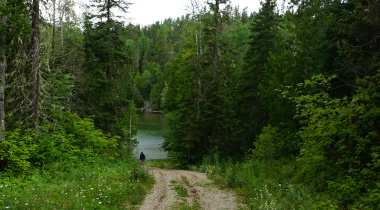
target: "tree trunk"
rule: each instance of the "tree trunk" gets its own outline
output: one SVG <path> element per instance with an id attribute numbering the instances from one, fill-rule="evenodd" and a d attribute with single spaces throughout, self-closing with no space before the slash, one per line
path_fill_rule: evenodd
<path id="1" fill-rule="evenodd" d="M 216 0 L 215 3 L 215 22 L 215 29 L 214 27 L 215 33 L 215 39 L 216 39 L 214 44 L 213 61 L 213 81 L 215 81 L 216 77 L 216 71 L 218 59 L 218 36 L 219 30 L 218 32 L 219 22 L 219 17 L 218 19 L 219 13 L 219 0 Z"/>
<path id="2" fill-rule="evenodd" d="M 39 93 L 40 89 L 39 85 L 40 81 L 39 82 L 40 72 L 40 56 L 39 49 L 40 51 L 39 43 L 40 39 L 39 38 L 40 34 L 39 25 L 39 0 L 33 0 L 32 23 L 32 63 L 31 78 L 32 86 L 31 91 L 32 107 L 31 107 L 33 119 L 34 128 L 37 130 L 39 125 L 38 123 L 39 113 L 39 97 L 40 97 Z"/>
<path id="3" fill-rule="evenodd" d="M 54 73 L 55 65 L 55 37 L 56 23 L 55 18 L 56 20 L 56 2 L 57 1 L 53 0 L 53 15 L 52 19 L 53 23 L 52 34 L 52 70 Z"/>
<path id="4" fill-rule="evenodd" d="M 202 97 L 202 83 L 201 79 L 202 65 L 201 59 L 202 55 L 202 51 L 201 40 L 202 39 L 201 34 L 202 29 L 201 28 L 201 20 L 200 23 L 200 35 L 198 39 L 198 33 L 197 29 L 195 30 L 196 34 L 196 44 L 198 59 L 198 73 L 197 78 L 198 84 L 197 91 L 198 95 L 196 101 L 197 108 L 196 119 L 199 120 L 200 116 L 200 111 L 201 113 L 200 106 L 200 101 Z"/>
<path id="5" fill-rule="evenodd" d="M 200 103 L 202 96 L 202 82 L 201 78 L 202 66 L 202 59 L 201 61 L 202 55 L 202 26 L 201 17 L 199 17 L 200 23 L 200 30 L 199 41 L 199 45 L 198 60 L 199 58 L 198 65 L 198 91 L 197 108 L 197 112 L 196 119 L 199 120 L 201 111 L 200 107 Z"/>
<path id="6" fill-rule="evenodd" d="M 61 0 L 59 4 L 59 13 L 60 11 L 59 17 L 60 33 L 60 44 L 62 48 L 63 46 L 63 18 L 65 14 L 66 6 L 67 2 L 65 0 L 62 4 L 62 0 Z"/>
<path id="7" fill-rule="evenodd" d="M 305 65 L 304 70 L 305 74 L 308 74 L 308 52 L 309 51 L 305 50 L 305 54 L 304 67 Z"/>
<path id="8" fill-rule="evenodd" d="M 5 82 L 6 62 L 6 34 L 4 31 L 0 36 L 0 87 L 0 140 L 2 143 L 5 139 L 5 94 L 4 96 L 5 88 Z M 0 26 L 4 26 L 5 30 L 6 20 L 5 14 L 4 16 L 0 17 Z M 1 5 L 5 7 L 5 6 L 7 2 L 6 0 L 2 0 Z"/>
<path id="9" fill-rule="evenodd" d="M 130 128 L 129 133 L 130 135 L 129 134 L 130 139 L 130 143 L 129 141 L 130 145 L 129 144 L 130 148 L 130 155 L 132 155 L 132 105 L 130 108 L 130 117 L 129 115 L 130 119 L 130 123 L 129 121 L 130 125 Z"/>

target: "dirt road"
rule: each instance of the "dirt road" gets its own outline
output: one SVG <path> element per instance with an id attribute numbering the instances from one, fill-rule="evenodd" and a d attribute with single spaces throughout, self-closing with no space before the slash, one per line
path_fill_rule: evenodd
<path id="1" fill-rule="evenodd" d="M 224 191 L 218 189 L 212 185 L 210 180 L 207 178 L 205 173 L 181 170 L 170 170 L 155 168 L 151 168 L 150 172 L 154 177 L 156 181 L 156 184 L 150 193 L 146 198 L 140 209 L 145 210 L 160 209 L 177 209 L 184 206 L 191 207 L 195 209 L 219 210 L 224 209 L 238 209 L 237 199 L 236 196 L 231 193 Z"/>

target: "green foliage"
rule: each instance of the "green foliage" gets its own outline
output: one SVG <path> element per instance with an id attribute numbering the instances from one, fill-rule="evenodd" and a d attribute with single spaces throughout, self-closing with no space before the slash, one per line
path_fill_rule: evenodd
<path id="1" fill-rule="evenodd" d="M 144 27 L 129 25 L 125 26 L 113 16 L 115 9 L 126 10 L 130 4 L 124 1 L 93 2 L 97 13 L 86 15 L 82 29 L 70 6 L 65 7 L 58 31 L 45 18 L 41 18 L 40 55 L 41 59 L 38 96 L 41 102 L 38 116 L 39 132 L 29 132 L 31 103 L 30 71 L 34 56 L 30 55 L 31 15 L 32 8 L 24 1 L 7 0 L 7 4 L 0 8 L 0 13 L 7 18 L 7 23 L 0 26 L 6 34 L 7 60 L 5 99 L 6 126 L 6 138 L 1 144 L 0 169 L 15 174 L 35 173 L 31 169 L 37 166 L 47 183 L 55 181 L 53 170 L 68 172 L 73 167 L 96 157 L 110 157 L 127 158 L 136 141 L 132 137 L 136 132 L 135 100 L 137 106 L 152 105 L 148 108 L 165 110 L 171 129 L 166 135 L 163 146 L 170 158 L 181 165 L 198 164 L 203 160 L 200 170 L 207 171 L 224 187 L 235 187 L 245 194 L 250 208 L 296 209 L 300 208 L 335 209 L 338 204 L 342 208 L 379 208 L 380 149 L 379 140 L 379 59 L 380 1 L 290 1 L 287 9 L 282 14 L 277 14 L 275 0 L 264 0 L 259 13 L 242 14 L 228 6 L 223 9 L 218 8 L 217 2 L 223 4 L 229 1 L 208 1 L 210 7 L 196 14 L 163 21 Z M 146 178 L 144 169 L 130 163 L 133 170 L 126 176 L 135 183 Z M 140 186 L 129 183 L 125 191 L 145 191 Z M 22 205 L 8 196 L 5 200 L 11 207 L 18 208 Z M 73 205 L 72 208 L 103 208 L 91 204 L 89 199 L 85 206 Z M 232 160 L 243 160 L 249 151 L 253 152 L 253 156 L 241 164 Z M 55 205 L 47 202 L 47 208 L 61 208 L 56 196 Z M 144 193 L 132 197 L 130 203 L 137 203 Z M 168 167 L 174 164 L 154 163 Z M 116 189 L 116 194 L 126 193 Z M 23 182 L 12 178 L 12 182 Z M 183 208 L 191 208 L 184 203 Z"/>
<path id="2" fill-rule="evenodd" d="M 6 139 L 3 144 L 1 158 L 5 168 L 16 173 L 25 173 L 35 166 L 43 166 L 47 164 L 52 164 L 57 161 L 67 161 L 72 163 L 99 155 L 113 157 L 118 157 L 119 137 L 104 134 L 99 130 L 94 127 L 93 119 L 89 118 L 81 118 L 77 115 L 69 112 L 64 112 L 58 120 L 58 123 L 52 124 L 48 123 L 41 125 L 40 129 L 41 133 L 37 135 L 33 132 L 27 129 L 18 122 L 17 127 L 6 130 Z"/>
<path id="3" fill-rule="evenodd" d="M 258 158 L 259 159 L 265 159 L 269 160 L 274 159 L 276 155 L 280 155 L 279 154 L 278 152 L 282 145 L 278 145 L 280 137 L 277 127 L 271 127 L 271 125 L 267 125 L 269 126 L 263 128 L 263 130 L 258 139 L 254 144 L 254 148 L 253 152 L 254 156 Z"/>
<path id="4" fill-rule="evenodd" d="M 157 167 L 163 169 L 174 169 L 179 165 L 176 165 L 173 161 L 166 159 L 162 159 L 164 160 L 150 160 L 146 162 L 146 165 L 150 167 Z"/>
<path id="5" fill-rule="evenodd" d="M 93 16 L 100 19 L 106 19 L 106 22 L 109 24 L 114 21 L 116 21 L 111 18 L 115 18 L 114 19 L 118 16 L 116 16 L 114 14 L 115 9 L 122 12 L 126 13 L 128 8 L 132 3 L 128 2 L 124 0 L 111 0 L 103 3 L 95 0 L 93 0 L 91 6 L 97 9 L 96 15 Z"/>
<path id="6" fill-rule="evenodd" d="M 200 170 L 205 169 L 208 174 L 217 185 L 223 188 L 231 188 L 241 195 L 249 208 L 254 209 L 339 209 L 336 200 L 317 192 L 312 188 L 304 184 L 297 183 L 293 178 L 297 172 L 297 166 L 294 160 L 281 159 L 273 161 L 260 161 L 253 159 L 249 159 L 242 163 L 236 162 L 229 160 L 222 160 L 217 156 L 213 158 L 205 157 L 202 164 L 199 168 Z"/>
<path id="7" fill-rule="evenodd" d="M 152 102 L 153 106 L 152 108 L 155 110 L 161 110 L 162 104 L 162 103 L 164 100 L 165 93 L 163 92 L 165 87 L 165 83 L 161 82 L 159 82 L 154 85 L 150 94 L 150 98 Z"/>
<path id="8" fill-rule="evenodd" d="M 179 183 L 174 180 L 172 180 L 170 181 L 172 185 L 170 186 L 174 187 L 171 189 L 174 189 L 177 193 L 178 196 L 183 197 L 189 197 L 189 195 L 186 187 L 183 186 L 182 183 Z"/>
<path id="9" fill-rule="evenodd" d="M 12 172 L 16 174 L 28 171 L 31 167 L 30 160 L 35 152 L 39 148 L 35 141 L 35 133 L 30 130 L 23 129 L 20 123 L 18 123 L 16 128 L 12 130 L 6 130 L 5 135 L 5 140 L 1 142 L 1 149 L 2 151 L 0 155 L 0 162 L 2 162 L 10 172 Z"/>
<path id="10" fill-rule="evenodd" d="M 17 177 L 0 175 L 0 183 L 1 195 L 0 208 L 4 209 L 7 208 L 25 208 L 38 209 L 47 208 L 52 209 L 59 208 L 82 209 L 80 208 L 101 209 L 124 209 L 126 204 L 130 207 L 141 204 L 147 192 L 154 182 L 147 172 L 138 166 L 137 160 L 121 161 L 105 157 L 95 157 L 72 164 L 68 161 L 56 162 L 45 167 L 43 171 L 34 170 L 27 176 Z M 139 170 L 140 174 L 137 177 L 133 176 L 133 170 Z"/>
<path id="11" fill-rule="evenodd" d="M 356 202 L 359 196 L 364 189 L 372 189 L 379 178 L 376 174 L 378 170 L 377 162 L 379 142 L 375 140 L 378 136 L 379 107 L 375 104 L 379 103 L 378 85 L 380 77 L 378 73 L 376 76 L 358 80 L 357 83 L 360 87 L 355 95 L 350 98 L 346 97 L 342 99 L 331 99 L 329 95 L 326 91 L 330 87 L 329 81 L 335 77 L 327 79 L 322 76 L 317 76 L 298 85 L 301 88 L 299 97 L 291 97 L 297 107 L 297 117 L 304 125 L 299 132 L 303 142 L 300 155 L 298 160 L 302 166 L 301 178 L 306 181 L 314 183 L 314 185 L 320 188 L 324 188 L 328 184 L 330 190 L 342 204 L 347 205 Z M 310 89 L 319 90 L 313 94 L 307 94 Z"/>
<path id="12" fill-rule="evenodd" d="M 238 85 L 237 98 L 237 104 L 236 108 L 241 122 L 240 124 L 243 128 L 242 137 L 244 144 L 252 145 L 253 142 L 260 133 L 263 127 L 267 125 L 269 118 L 268 106 L 260 93 L 260 86 L 265 83 L 267 78 L 265 74 L 270 54 L 275 48 L 275 42 L 277 34 L 277 27 L 280 20 L 279 16 L 275 11 L 276 2 L 274 1 L 268 0 L 262 3 L 262 7 L 258 13 L 250 24 L 250 33 L 248 46 L 249 46 L 245 54 L 244 65 L 240 66 Z M 273 101 L 273 94 L 271 94 L 271 104 Z M 245 147 L 245 153 L 249 148 Z"/>
<path id="13" fill-rule="evenodd" d="M 50 100 L 46 101 L 45 105 L 47 108 L 48 106 L 52 116 L 57 117 L 61 114 L 62 114 L 62 110 L 69 106 L 69 97 L 73 97 L 71 91 L 74 86 L 72 83 L 74 79 L 74 77 L 73 76 L 69 74 L 65 74 L 61 71 L 55 71 L 47 80 L 48 84 L 48 92 L 53 96 Z"/>
<path id="14" fill-rule="evenodd" d="M 127 122 L 125 113 L 129 108 L 131 96 L 127 90 L 132 88 L 133 84 L 130 69 L 127 69 L 126 63 L 130 62 L 127 49 L 125 46 L 125 30 L 120 22 L 109 21 L 106 23 L 99 22 L 94 24 L 91 17 L 87 15 L 85 21 L 84 40 L 85 66 L 86 70 L 82 78 L 83 82 L 79 84 L 82 91 L 78 95 L 81 108 L 79 113 L 81 117 L 94 116 L 95 126 L 112 135 L 120 135 L 124 140 L 128 138 L 121 125 Z M 111 9 L 119 6 L 114 2 L 108 2 L 112 4 Z"/>
<path id="15" fill-rule="evenodd" d="M 172 67 L 172 72 L 169 79 L 169 88 L 166 97 L 166 101 L 170 101 L 169 103 L 165 103 L 165 107 L 168 112 L 167 117 L 169 123 L 170 129 L 165 136 L 165 140 L 163 147 L 168 153 L 168 157 L 172 158 L 182 164 L 186 165 L 189 161 L 194 163 L 195 159 L 199 160 L 203 152 L 201 143 L 199 138 L 199 121 L 197 121 L 197 106 L 193 103 L 197 96 L 199 90 L 197 84 L 193 82 L 199 78 L 199 72 L 196 63 L 196 54 L 193 41 L 190 39 L 185 48 L 183 48 L 175 60 Z M 190 156 L 187 155 L 188 149 L 190 149 Z"/>
<path id="16" fill-rule="evenodd" d="M 144 99 L 149 99 L 149 96 L 151 92 L 153 81 L 153 77 L 150 71 L 148 69 L 146 72 L 145 70 L 141 76 L 140 77 L 139 72 L 136 76 L 135 79 L 135 83 L 138 88 Z"/>
<path id="17" fill-rule="evenodd" d="M 50 162 L 54 160 L 62 160 L 67 159 L 75 161 L 79 158 L 86 158 L 98 155 L 117 156 L 116 150 L 119 142 L 116 136 L 112 137 L 104 134 L 99 130 L 94 127 L 93 119 L 89 118 L 81 118 L 77 115 L 68 112 L 63 114 L 59 120 L 60 124 L 56 125 L 47 124 L 42 128 L 43 132 L 39 140 L 40 143 L 38 148 L 37 157 L 39 164 Z"/>

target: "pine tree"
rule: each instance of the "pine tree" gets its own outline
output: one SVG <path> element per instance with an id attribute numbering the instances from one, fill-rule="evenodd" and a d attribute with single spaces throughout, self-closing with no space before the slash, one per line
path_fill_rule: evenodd
<path id="1" fill-rule="evenodd" d="M 82 107 L 84 108 L 82 115 L 86 116 L 95 115 L 95 125 L 105 131 L 112 134 L 120 135 L 126 138 L 123 126 L 129 124 L 125 115 L 125 111 L 127 111 L 130 104 L 128 100 L 129 91 L 132 91 L 133 82 L 131 78 L 131 73 L 125 64 L 129 62 L 128 55 L 126 51 L 124 38 L 125 31 L 123 24 L 117 21 L 113 13 L 114 8 L 125 12 L 130 3 L 123 1 L 116 1 L 108 0 L 104 2 L 96 1 L 94 6 L 98 13 L 96 14 L 88 14 L 85 21 L 84 42 L 86 65 L 86 69 L 83 87 L 86 90 L 79 96 L 83 101 Z M 121 123 L 125 121 L 125 124 Z"/>
<path id="2" fill-rule="evenodd" d="M 246 132 L 242 140 L 244 145 L 251 145 L 251 141 L 261 132 L 262 127 L 267 124 L 269 116 L 268 110 L 262 106 L 261 100 L 259 94 L 259 88 L 261 81 L 265 80 L 265 71 L 270 53 L 275 47 L 274 43 L 278 24 L 278 16 L 275 12 L 276 4 L 274 0 L 266 0 L 262 5 L 262 7 L 257 15 L 255 15 L 250 27 L 251 33 L 248 50 L 246 55 L 244 69 L 241 71 L 239 85 L 240 105 L 239 110 L 239 114 L 242 118 Z"/>

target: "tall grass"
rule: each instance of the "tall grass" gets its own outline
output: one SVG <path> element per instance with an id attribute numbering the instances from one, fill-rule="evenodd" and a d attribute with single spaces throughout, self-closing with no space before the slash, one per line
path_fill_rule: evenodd
<path id="1" fill-rule="evenodd" d="M 174 169 L 180 167 L 173 162 L 173 161 L 166 159 L 160 159 L 158 160 L 150 160 L 146 162 L 146 165 L 150 167 L 155 167 L 163 169 Z"/>
<path id="2" fill-rule="evenodd" d="M 13 177 L 8 174 L 0 174 L 0 209 L 18 209 L 23 207 L 29 209 L 56 209 L 60 208 L 69 209 L 119 209 L 134 208 L 134 206 L 141 203 L 147 192 L 154 182 L 145 169 L 135 160 L 122 161 L 108 158 L 91 158 L 86 161 L 76 163 L 68 162 L 60 162 L 44 167 L 44 170 L 35 170 L 26 175 L 17 177 Z"/>
<path id="3" fill-rule="evenodd" d="M 255 160 L 247 160 L 243 163 L 235 162 L 231 160 L 221 160 L 217 154 L 213 158 L 205 157 L 202 164 L 196 169 L 208 173 L 209 177 L 221 188 L 232 188 L 243 198 L 243 202 L 251 209 L 338 209 L 335 201 L 328 197 L 315 191 L 313 187 L 303 184 L 295 182 L 294 175 L 297 169 L 293 160 L 280 160 L 264 162 Z"/>

